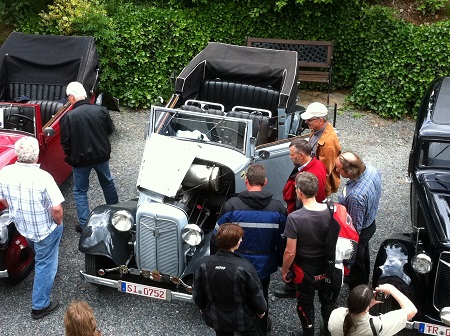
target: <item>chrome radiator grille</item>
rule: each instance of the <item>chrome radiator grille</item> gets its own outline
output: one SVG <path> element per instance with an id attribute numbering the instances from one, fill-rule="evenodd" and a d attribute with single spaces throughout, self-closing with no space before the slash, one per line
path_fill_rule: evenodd
<path id="1" fill-rule="evenodd" d="M 450 252 L 442 252 L 440 256 L 439 262 L 437 266 L 436 277 L 434 292 L 434 307 L 438 310 L 442 309 L 443 307 L 450 306 Z"/>
<path id="2" fill-rule="evenodd" d="M 143 269 L 151 271 L 156 270 L 162 273 L 176 276 L 180 274 L 179 265 L 179 241 L 177 223 L 171 220 L 158 218 L 153 216 L 142 216 L 138 225 L 137 242 L 139 249 L 137 256 L 139 258 L 138 265 Z"/>

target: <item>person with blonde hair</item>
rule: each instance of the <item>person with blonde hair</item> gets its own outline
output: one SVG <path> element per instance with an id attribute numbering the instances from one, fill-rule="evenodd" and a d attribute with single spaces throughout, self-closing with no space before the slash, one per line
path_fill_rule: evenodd
<path id="1" fill-rule="evenodd" d="M 99 336 L 102 334 L 97 327 L 97 324 L 94 315 L 93 310 L 86 301 L 81 301 L 75 300 L 69 305 L 67 309 L 64 317 L 65 333 L 66 336 Z"/>

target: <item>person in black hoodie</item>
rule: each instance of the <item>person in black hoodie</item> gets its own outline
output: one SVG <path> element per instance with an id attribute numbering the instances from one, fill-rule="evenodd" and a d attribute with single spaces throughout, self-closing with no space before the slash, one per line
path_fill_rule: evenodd
<path id="1" fill-rule="evenodd" d="M 92 105 L 87 99 L 86 91 L 81 83 L 77 82 L 70 82 L 66 89 L 67 99 L 74 108 L 62 117 L 60 122 L 61 134 L 61 144 L 66 156 L 65 161 L 73 167 L 73 174 L 74 186 L 73 191 L 76 204 L 78 218 L 78 222 L 75 226 L 76 231 L 81 232 L 85 226 L 87 218 L 89 214 L 89 204 L 87 194 L 89 187 L 89 176 L 92 169 L 96 171 L 107 204 L 114 204 L 118 203 L 118 197 L 113 178 L 110 173 L 109 164 L 111 149 L 109 137 L 114 130 L 114 125 L 107 108 L 97 105 Z"/>
<path id="2" fill-rule="evenodd" d="M 257 319 L 263 317 L 267 308 L 267 304 L 262 291 L 262 287 L 255 269 L 251 263 L 234 252 L 239 248 L 244 232 L 238 224 L 226 223 L 219 228 L 216 237 L 216 242 L 218 249 L 216 254 L 207 256 L 200 260 L 199 265 L 194 274 L 193 289 L 193 300 L 200 310 L 205 323 L 214 329 L 217 336 L 233 336 L 236 331 L 245 336 L 262 336 Z"/>
<path id="3" fill-rule="evenodd" d="M 268 289 L 270 281 L 270 275 L 278 270 L 278 265 L 277 248 L 281 239 L 281 235 L 284 231 L 287 215 L 286 208 L 280 201 L 272 199 L 272 194 L 261 189 L 267 184 L 266 171 L 263 165 L 257 164 L 251 164 L 248 168 L 245 180 L 246 190 L 229 199 L 222 207 L 216 226 L 216 231 L 222 224 L 230 222 L 240 225 L 244 230 L 245 236 L 239 248 L 236 252 L 251 262 L 255 268 L 261 281 L 263 287 L 264 297 L 268 302 Z M 264 332 L 270 331 L 271 325 L 267 311 L 264 317 L 260 321 L 261 330 Z M 214 239 L 212 239 L 212 245 L 214 245 Z M 214 246 L 210 249 L 214 252 Z"/>

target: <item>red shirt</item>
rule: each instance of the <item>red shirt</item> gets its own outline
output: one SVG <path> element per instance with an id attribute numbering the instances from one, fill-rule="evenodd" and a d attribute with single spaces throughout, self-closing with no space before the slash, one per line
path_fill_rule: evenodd
<path id="1" fill-rule="evenodd" d="M 306 171 L 311 173 L 315 175 L 318 179 L 318 191 L 316 197 L 317 202 L 322 202 L 326 198 L 326 194 L 325 190 L 326 186 L 326 169 L 323 163 L 316 158 L 312 158 L 312 160 L 304 167 L 299 171 Z M 295 178 L 298 173 L 298 168 L 294 168 L 293 172 L 289 177 L 283 190 L 283 198 L 287 204 L 287 210 L 288 214 L 296 210 L 296 204 L 297 196 L 295 190 Z"/>

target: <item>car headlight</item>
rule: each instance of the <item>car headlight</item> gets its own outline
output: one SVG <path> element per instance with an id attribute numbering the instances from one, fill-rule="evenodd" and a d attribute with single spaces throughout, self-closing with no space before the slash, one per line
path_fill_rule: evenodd
<path id="1" fill-rule="evenodd" d="M 418 273 L 423 274 L 427 273 L 431 271 L 432 265 L 431 259 L 427 254 L 423 253 L 417 253 L 412 259 L 411 264 L 413 269 Z"/>
<path id="2" fill-rule="evenodd" d="M 203 239 L 204 235 L 203 231 L 198 225 L 194 224 L 188 224 L 182 229 L 181 234 L 181 236 L 184 242 L 189 245 L 192 246 L 196 246 L 200 244 Z"/>
<path id="3" fill-rule="evenodd" d="M 112 217 L 111 222 L 112 220 L 112 225 L 119 231 L 125 232 L 130 230 L 132 228 L 134 220 L 133 217 L 128 211 L 124 210 L 118 210 L 120 211 L 116 211 Z"/>
<path id="4" fill-rule="evenodd" d="M 444 307 L 440 312 L 440 317 L 443 322 L 447 325 L 450 325 L 450 307 Z"/>

